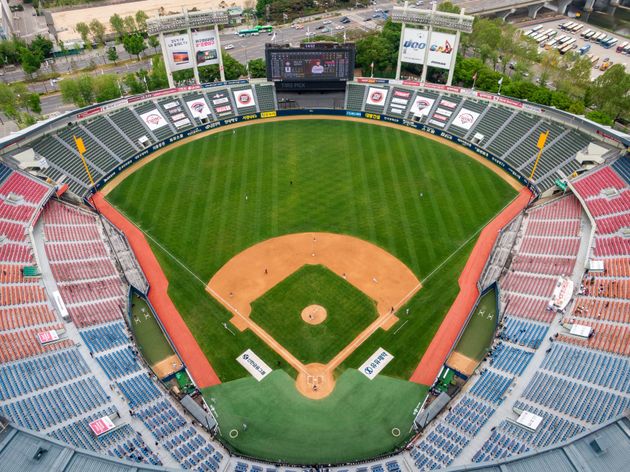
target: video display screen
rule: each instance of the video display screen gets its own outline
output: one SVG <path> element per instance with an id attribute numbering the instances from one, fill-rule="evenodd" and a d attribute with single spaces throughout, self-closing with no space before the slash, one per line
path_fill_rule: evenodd
<path id="1" fill-rule="evenodd" d="M 341 48 L 266 48 L 267 80 L 274 81 L 302 82 L 309 81 L 347 81 L 353 79 L 354 65 L 354 48 L 349 46 Z"/>

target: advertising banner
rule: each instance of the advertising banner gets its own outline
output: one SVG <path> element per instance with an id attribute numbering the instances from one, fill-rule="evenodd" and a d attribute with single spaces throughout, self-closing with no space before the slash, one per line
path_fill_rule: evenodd
<path id="1" fill-rule="evenodd" d="M 255 103 L 253 93 L 251 89 L 242 90 L 234 91 L 233 92 L 234 97 L 237 108 L 242 108 L 255 106 Z"/>
<path id="2" fill-rule="evenodd" d="M 249 348 L 236 359 L 257 381 L 260 381 L 268 375 L 273 370 L 263 361 Z"/>
<path id="3" fill-rule="evenodd" d="M 166 49 L 165 54 L 171 70 L 176 71 L 187 69 L 192 67 L 191 59 L 192 53 L 187 35 L 183 34 L 166 36 L 165 35 L 164 40 Z"/>
<path id="4" fill-rule="evenodd" d="M 186 102 L 186 104 L 191 113 L 193 117 L 201 119 L 211 115 L 211 112 L 209 107 L 204 99 L 202 97 Z"/>
<path id="5" fill-rule="evenodd" d="M 449 69 L 451 63 L 454 44 L 456 36 L 453 34 L 438 32 L 433 32 L 431 36 L 428 58 L 428 65 L 434 67 L 445 69 Z"/>
<path id="6" fill-rule="evenodd" d="M 115 428 L 115 426 L 109 416 L 105 416 L 94 421 L 89 423 L 89 427 L 96 436 L 99 436 Z"/>
<path id="7" fill-rule="evenodd" d="M 462 108 L 453 120 L 452 125 L 466 130 L 470 130 L 480 115 L 479 113 L 469 110 Z"/>
<path id="8" fill-rule="evenodd" d="M 193 67 L 193 61 L 200 66 L 218 64 L 218 58 L 217 43 L 215 35 L 213 31 L 192 32 L 192 37 L 194 45 L 191 49 L 188 35 L 184 34 L 165 36 L 166 55 L 171 70 L 175 71 L 187 69 Z"/>
<path id="9" fill-rule="evenodd" d="M 388 91 L 387 89 L 378 88 L 374 87 L 369 87 L 368 91 L 368 95 L 366 101 L 366 103 L 370 105 L 384 107 Z"/>
<path id="10" fill-rule="evenodd" d="M 210 65 L 219 63 L 217 47 L 217 43 L 214 31 L 208 30 L 209 31 L 193 32 L 192 36 L 194 44 L 194 53 L 196 62 L 198 66 Z"/>
<path id="11" fill-rule="evenodd" d="M 427 41 L 428 31 L 423 29 L 418 29 L 406 27 L 405 30 L 402 51 L 401 61 L 405 63 L 424 64 L 425 50 L 427 46 Z"/>
<path id="12" fill-rule="evenodd" d="M 379 348 L 358 370 L 365 375 L 368 379 L 372 380 L 385 368 L 387 364 L 393 360 L 394 356 L 389 353 L 382 348 Z"/>
<path id="13" fill-rule="evenodd" d="M 38 333 L 37 335 L 39 340 L 41 344 L 45 344 L 59 340 L 59 337 L 56 330 L 49 330 L 51 331 L 46 331 Z"/>
<path id="14" fill-rule="evenodd" d="M 429 112 L 434 104 L 435 100 L 427 97 L 417 96 L 412 107 L 412 111 L 415 116 L 418 117 L 428 116 Z"/>
<path id="15" fill-rule="evenodd" d="M 167 121 L 157 109 L 152 110 L 139 115 L 141 119 L 148 127 L 152 131 L 160 128 L 167 125 Z"/>

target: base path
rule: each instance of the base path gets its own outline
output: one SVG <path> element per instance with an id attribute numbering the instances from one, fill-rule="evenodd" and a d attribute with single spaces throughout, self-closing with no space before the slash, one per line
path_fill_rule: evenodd
<path id="1" fill-rule="evenodd" d="M 168 295 L 168 281 L 142 232 L 107 202 L 101 193 L 96 193 L 91 200 L 97 209 L 112 223 L 124 233 L 150 285 L 148 297 L 160 320 L 197 387 L 202 388 L 213 386 L 221 383 L 218 377 L 184 321 Z"/>
<path id="2" fill-rule="evenodd" d="M 421 287 L 421 283 L 409 268 L 394 256 L 376 245 L 354 237 L 339 234 L 315 232 L 292 234 L 269 239 L 246 249 L 231 259 L 216 272 L 205 289 L 233 314 L 231 322 L 240 330 L 250 329 L 298 372 L 296 387 L 304 396 L 313 399 L 322 399 L 334 390 L 334 370 L 378 329 L 388 330 L 398 319 L 395 314 Z M 303 364 L 261 327 L 250 319 L 251 303 L 306 264 L 321 264 L 347 281 L 376 302 L 378 317 L 346 346 L 327 364 Z M 306 307 L 302 314 L 306 322 L 314 307 Z"/>
<path id="3" fill-rule="evenodd" d="M 432 386 L 468 317 L 479 295 L 477 284 L 500 231 L 505 226 L 528 205 L 532 195 L 528 189 L 523 187 L 516 198 L 482 230 L 463 271 L 458 280 L 460 291 L 410 379 L 414 382 Z"/>

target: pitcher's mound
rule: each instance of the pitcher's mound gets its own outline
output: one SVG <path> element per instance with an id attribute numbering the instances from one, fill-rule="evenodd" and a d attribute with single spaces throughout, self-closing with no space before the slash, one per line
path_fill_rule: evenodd
<path id="1" fill-rule="evenodd" d="M 321 323 L 325 320 L 327 316 L 327 312 L 325 308 L 319 305 L 314 305 L 308 306 L 302 310 L 301 315 L 302 319 L 307 323 L 312 325 L 316 325 Z"/>

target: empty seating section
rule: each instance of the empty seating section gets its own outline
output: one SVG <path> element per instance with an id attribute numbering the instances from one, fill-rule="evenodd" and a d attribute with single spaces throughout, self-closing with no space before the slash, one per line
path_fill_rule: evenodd
<path id="1" fill-rule="evenodd" d="M 20 196 L 27 202 L 34 205 L 38 205 L 50 190 L 48 186 L 38 182 L 29 177 L 17 172 L 13 172 L 2 184 L 0 187 L 0 195 L 6 197 L 12 193 Z"/>
<path id="2" fill-rule="evenodd" d="M 143 293 L 147 293 L 149 288 L 148 282 L 124 234 L 108 221 L 104 218 L 102 221 L 104 230 L 111 247 L 116 255 L 120 268 L 124 274 L 127 282 Z"/>
<path id="3" fill-rule="evenodd" d="M 626 394 L 630 393 L 630 359 L 559 343 L 554 343 L 549 354 L 545 358 L 541 366 L 545 370 L 563 375 L 567 377 L 581 380 L 604 387 L 610 388 Z"/>
<path id="4" fill-rule="evenodd" d="M 36 334 L 42 331 L 41 329 L 28 328 L 17 331 L 6 332 L 0 333 L 0 362 L 8 362 L 38 355 L 47 352 L 64 349 L 73 345 L 71 340 L 65 339 L 44 345 L 40 344 Z M 52 326 L 47 326 L 45 330 L 62 330 L 64 325 L 54 325 Z"/>
<path id="5" fill-rule="evenodd" d="M 80 416 L 103 405 L 108 402 L 109 398 L 94 376 L 83 379 L 32 395 L 20 400 L 5 402 L 0 409 L 3 415 L 10 418 L 21 426 L 37 431 L 46 430 L 55 425 Z"/>
<path id="6" fill-rule="evenodd" d="M 580 244 L 580 238 L 563 238 L 529 237 L 525 237 L 522 241 L 521 245 L 519 249 L 519 253 L 524 254 L 538 254 L 560 256 L 576 256 L 578 252 Z"/>
<path id="7" fill-rule="evenodd" d="M 151 381 L 146 373 L 143 373 L 117 383 L 120 389 L 127 398 L 130 408 L 134 409 L 150 402 L 162 396 L 161 392 L 158 389 Z"/>
<path id="8" fill-rule="evenodd" d="M 537 133 L 538 125 L 541 121 L 524 113 L 517 113 L 514 117 L 499 133 L 487 147 L 488 150 L 498 156 L 504 156 L 511 147 L 530 132 Z"/>
<path id="9" fill-rule="evenodd" d="M 86 259 L 94 259 L 107 257 L 108 254 L 102 241 L 100 242 L 51 242 L 45 245 L 46 251 L 49 259 L 53 261 L 68 261 Z"/>
<path id="10" fill-rule="evenodd" d="M 346 98 L 347 104 L 347 109 L 352 110 L 359 111 L 363 110 L 364 101 L 366 92 L 366 87 L 362 85 L 355 84 L 349 83 L 347 86 L 347 94 Z"/>
<path id="11" fill-rule="evenodd" d="M 50 264 L 53 275 L 58 280 L 66 282 L 78 281 L 85 279 L 94 279 L 113 276 L 117 275 L 113 265 L 109 259 L 100 259 L 95 261 L 71 262 L 62 262 Z"/>
<path id="12" fill-rule="evenodd" d="M 572 316 L 575 318 L 580 318 L 593 319 L 613 322 L 618 323 L 630 324 L 630 301 L 626 300 L 610 300 L 606 298 L 578 297 L 575 304 Z"/>
<path id="13" fill-rule="evenodd" d="M 26 223 L 32 218 L 35 213 L 35 207 L 25 205 L 8 203 L 0 200 L 0 214 L 2 218 L 18 222 Z"/>
<path id="14" fill-rule="evenodd" d="M 70 349 L 10 364 L 0 365 L 0 400 L 5 400 L 25 395 L 35 391 L 77 378 L 87 374 L 89 370 L 85 362 L 76 349 Z"/>
<path id="15" fill-rule="evenodd" d="M 87 226 L 78 226 L 75 228 L 69 228 L 61 226 L 46 225 L 44 233 L 47 241 L 58 241 L 62 242 L 67 241 L 92 241 L 101 239 L 98 229 L 95 225 Z"/>
<path id="16" fill-rule="evenodd" d="M 560 334 L 557 339 L 563 342 L 622 355 L 626 356 L 630 356 L 630 327 L 604 322 L 597 322 L 580 320 L 578 324 L 587 326 L 593 329 L 594 334 L 589 339 L 575 337 L 567 334 Z"/>
<path id="17" fill-rule="evenodd" d="M 505 307 L 504 311 L 505 315 L 509 315 L 522 318 L 526 318 L 545 323 L 551 323 L 556 313 L 548 309 L 548 301 L 543 299 L 539 299 L 524 295 L 514 294 L 509 293 L 505 295 Z"/>
<path id="18" fill-rule="evenodd" d="M 570 257 L 554 256 L 556 257 L 546 256 L 526 255 L 518 254 L 512 258 L 511 270 L 521 272 L 538 273 L 538 274 L 570 276 L 573 272 L 575 265 L 575 257 Z"/>
<path id="19" fill-rule="evenodd" d="M 581 207 L 579 201 L 574 196 L 569 196 L 541 206 L 533 209 L 528 212 L 528 220 L 564 220 L 579 219 L 581 214 Z"/>
<path id="20" fill-rule="evenodd" d="M 630 258 L 619 258 L 617 259 L 605 259 L 605 275 L 615 277 L 621 277 L 630 278 Z"/>
<path id="21" fill-rule="evenodd" d="M 79 281 L 70 283 L 59 287 L 63 299 L 66 305 L 73 305 L 90 303 L 98 299 L 99 301 L 113 299 L 113 300 L 120 299 L 125 296 L 125 287 L 119 278 L 116 276 L 113 278 L 94 281 Z"/>
<path id="22" fill-rule="evenodd" d="M 499 404 L 504 400 L 503 396 L 513 381 L 513 377 L 506 377 L 491 371 L 486 371 L 481 373 L 481 378 L 473 386 L 470 391 L 470 393 L 493 404 Z"/>
<path id="23" fill-rule="evenodd" d="M 138 117 L 136 117 L 130 109 L 125 108 L 123 109 L 109 114 L 108 117 L 112 122 L 130 138 L 133 143 L 139 146 L 139 138 L 144 136 L 151 141 L 151 137 L 140 121 Z"/>
<path id="24" fill-rule="evenodd" d="M 113 321 L 120 320 L 126 311 L 126 302 L 124 298 L 120 297 L 115 299 L 94 301 L 81 305 L 65 305 L 70 315 L 77 327 L 81 328 Z"/>
<path id="25" fill-rule="evenodd" d="M 630 228 L 630 212 L 620 215 L 613 216 L 607 217 L 601 217 L 596 220 L 598 234 L 604 235 L 616 233 L 621 230 L 625 228 Z"/>
<path id="26" fill-rule="evenodd" d="M 534 353 L 510 346 L 508 346 L 504 343 L 499 343 L 494 349 L 489 363 L 491 367 L 506 372 L 520 376 L 526 368 Z"/>
<path id="27" fill-rule="evenodd" d="M 103 116 L 99 116 L 93 120 L 83 122 L 82 125 L 115 155 L 119 159 L 123 161 L 132 156 L 136 151 L 116 128 Z"/>
<path id="28" fill-rule="evenodd" d="M 8 240 L 19 242 L 23 242 L 26 237 L 26 229 L 25 225 L 15 222 L 8 221 L 4 221 L 0 220 L 0 237 L 3 237 Z"/>
<path id="29" fill-rule="evenodd" d="M 523 398 L 530 401 L 555 410 L 589 423 L 598 424 L 622 413 L 630 402 L 629 398 L 594 387 L 546 373 L 537 372 L 523 393 Z"/>
<path id="30" fill-rule="evenodd" d="M 557 281 L 555 277 L 525 274 L 510 272 L 504 277 L 501 283 L 501 287 L 511 292 L 534 295 L 539 297 L 550 298 L 552 294 Z"/>
<path id="31" fill-rule="evenodd" d="M 272 111 L 276 109 L 275 100 L 274 89 L 273 85 L 256 84 L 254 87 L 258 102 L 259 106 L 261 112 L 266 111 Z"/>
<path id="32" fill-rule="evenodd" d="M 630 186 L 630 159 L 626 157 L 621 157 L 612 164 L 612 168 L 617 172 L 617 174 L 625 180 L 626 184 Z"/>
<path id="33" fill-rule="evenodd" d="M 55 315 L 47 305 L 36 305 L 12 307 L 0 307 L 0 331 L 13 330 L 30 326 L 54 323 L 57 319 Z"/>
<path id="34" fill-rule="evenodd" d="M 97 356 L 96 359 L 103 369 L 110 380 L 116 379 L 130 374 L 139 371 L 141 368 L 137 362 L 135 356 L 128 346 L 124 348 Z"/>
<path id="35" fill-rule="evenodd" d="M 508 154 L 503 156 L 503 159 L 514 167 L 519 168 L 530 162 L 533 161 L 538 152 L 537 143 L 541 132 L 549 131 L 549 135 L 546 142 L 547 145 L 551 144 L 565 130 L 560 126 L 546 121 L 542 121 L 537 128 L 532 131 L 525 139 Z M 564 156 L 566 158 L 571 156 Z"/>
<path id="36" fill-rule="evenodd" d="M 499 337 L 504 340 L 517 344 L 535 349 L 538 347 L 544 338 L 548 330 L 548 326 L 530 322 L 511 317 L 505 317 L 505 328 L 500 332 Z"/>
<path id="37" fill-rule="evenodd" d="M 196 124 L 191 119 L 188 109 L 177 96 L 175 96 L 156 101 L 160 111 L 168 122 L 172 124 L 176 131 L 181 131 L 190 128 Z"/>
<path id="38" fill-rule="evenodd" d="M 140 418 L 151 432 L 155 439 L 161 443 L 179 463 L 188 468 L 198 468 L 198 470 L 208 470 L 217 471 L 223 455 L 218 451 L 193 428 L 187 422 L 169 402 L 163 400 L 142 408 L 135 412 L 136 416 Z"/>
<path id="39" fill-rule="evenodd" d="M 557 237 L 579 237 L 581 228 L 579 219 L 572 219 L 568 220 L 562 220 L 554 221 L 553 224 L 549 224 L 549 222 L 541 220 L 533 220 L 528 222 L 526 230 L 527 235 L 532 236 Z"/>
<path id="40" fill-rule="evenodd" d="M 626 182 L 615 172 L 608 165 L 573 182 L 573 185 L 579 194 L 586 200 L 590 198 L 598 196 L 603 190 L 613 188 L 619 190 L 621 190 L 627 187 Z"/>
<path id="41" fill-rule="evenodd" d="M 19 263 L 23 265 L 32 263 L 33 261 L 32 249 L 27 244 L 20 244 L 5 242 L 0 245 L 0 262 L 13 263 Z"/>
<path id="42" fill-rule="evenodd" d="M 512 110 L 497 106 L 489 105 L 488 109 L 483 118 L 480 119 L 477 124 L 472 130 L 470 134 L 471 137 L 479 133 L 485 137 L 480 141 L 480 145 L 487 149 L 487 143 L 510 118 L 515 112 Z"/>
<path id="43" fill-rule="evenodd" d="M 0 285 L 0 306 L 6 306 L 32 304 L 41 303 L 46 301 L 46 295 L 43 287 L 37 284 L 21 284 L 17 285 Z"/>
<path id="44" fill-rule="evenodd" d="M 119 346 L 124 345 L 129 343 L 129 339 L 125 331 L 123 321 L 119 321 L 103 326 L 98 326 L 93 328 L 80 330 L 80 335 L 90 351 L 96 353 L 109 350 Z"/>
<path id="45" fill-rule="evenodd" d="M 68 144 L 70 147 L 75 148 L 74 136 L 82 138 L 86 149 L 84 156 L 87 161 L 90 162 L 104 173 L 106 173 L 108 169 L 112 168 L 119 163 L 113 156 L 82 129 L 76 126 L 57 131 L 57 136 Z"/>
<path id="46" fill-rule="evenodd" d="M 13 172 L 11 168 L 2 163 L 0 163 L 0 185 L 10 176 L 12 172 Z"/>

